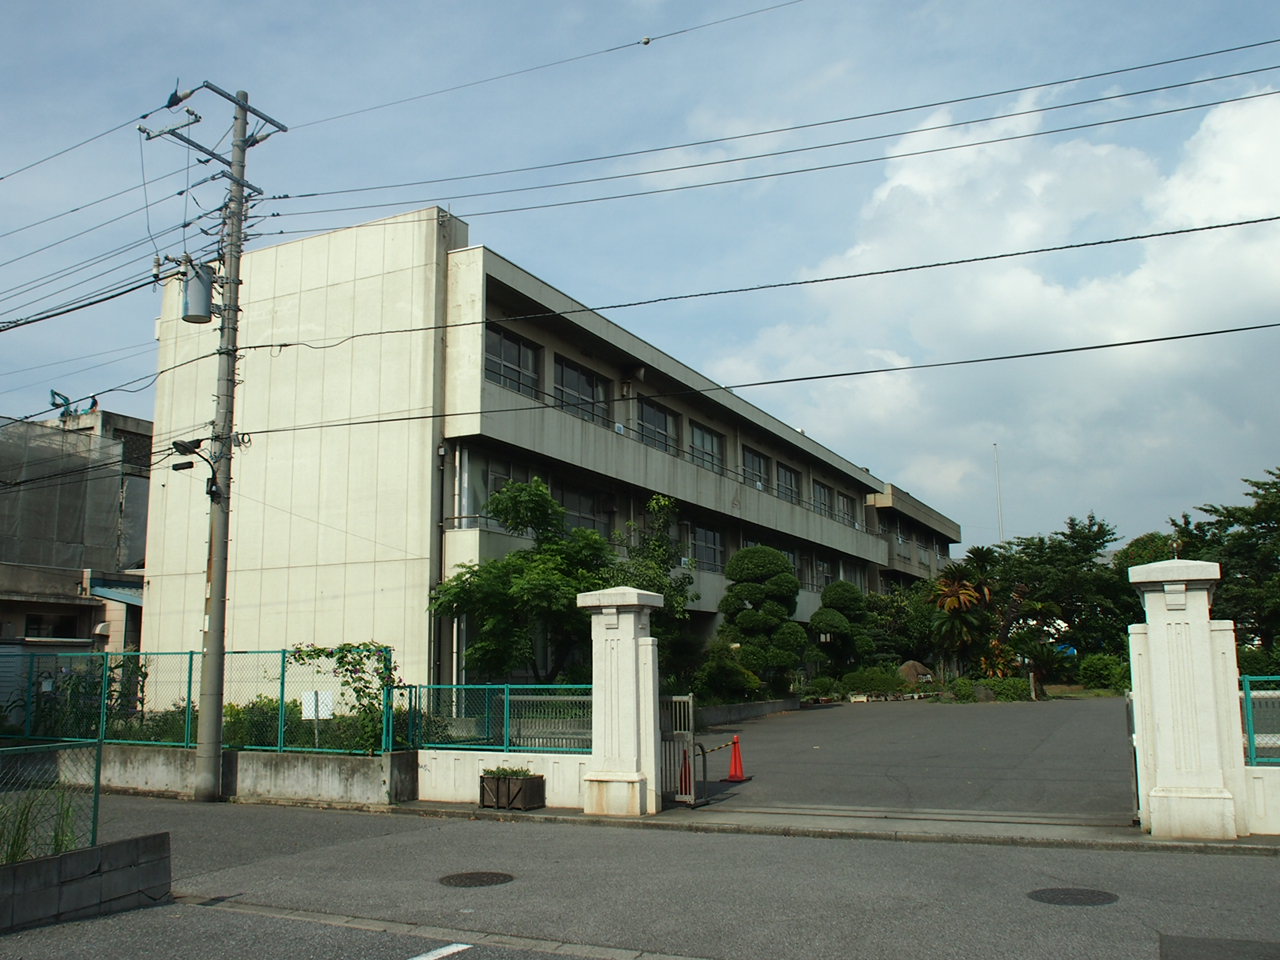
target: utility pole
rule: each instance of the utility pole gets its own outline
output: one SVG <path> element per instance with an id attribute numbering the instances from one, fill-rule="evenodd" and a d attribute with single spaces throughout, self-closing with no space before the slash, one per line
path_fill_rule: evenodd
<path id="1" fill-rule="evenodd" d="M 219 175 L 231 182 L 223 220 L 223 262 L 221 320 L 215 415 L 208 459 L 213 474 L 208 487 L 210 502 L 209 533 L 208 602 L 202 655 L 194 793 L 196 801 L 221 801 L 222 738 L 231 469 L 233 446 L 241 255 L 243 251 L 246 189 L 258 195 L 261 191 L 244 179 L 247 150 L 276 132 L 284 132 L 288 128 L 250 106 L 248 94 L 242 90 L 233 95 L 206 81 L 199 89 L 209 89 L 235 106 L 231 160 L 227 159 L 176 132 L 189 124 L 153 134 L 144 130 L 149 139 L 165 134 L 230 167 Z M 250 113 L 276 129 L 265 135 L 248 136 L 248 117 Z M 173 443 L 176 452 L 191 455 L 201 441 Z M 193 94 L 194 90 L 171 97 L 170 108 Z"/>

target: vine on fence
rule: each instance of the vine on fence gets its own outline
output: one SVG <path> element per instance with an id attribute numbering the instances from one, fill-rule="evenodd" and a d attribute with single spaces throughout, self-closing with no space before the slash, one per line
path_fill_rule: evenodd
<path id="1" fill-rule="evenodd" d="M 404 682 L 398 677 L 390 648 L 371 642 L 358 643 L 346 643 L 331 647 L 324 647 L 312 644 L 294 646 L 287 656 L 290 661 L 299 664 L 312 664 L 322 661 L 332 661 L 332 673 L 339 681 L 345 694 L 350 697 L 360 730 L 360 748 L 372 753 L 380 750 L 382 745 L 383 691 Z"/>

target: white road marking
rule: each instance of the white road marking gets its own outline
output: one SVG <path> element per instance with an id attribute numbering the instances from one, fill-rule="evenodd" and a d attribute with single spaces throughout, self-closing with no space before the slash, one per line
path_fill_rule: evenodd
<path id="1" fill-rule="evenodd" d="M 472 948 L 472 944 L 458 943 L 454 943 L 436 949 L 409 959 L 412 960 L 436 960 L 453 955 Z"/>

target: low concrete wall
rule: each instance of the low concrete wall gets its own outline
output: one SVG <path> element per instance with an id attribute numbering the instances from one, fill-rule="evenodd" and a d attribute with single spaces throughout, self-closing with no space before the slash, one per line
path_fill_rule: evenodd
<path id="1" fill-rule="evenodd" d="M 546 777 L 546 802 L 549 807 L 573 808 L 581 810 L 584 802 L 583 777 L 590 759 L 590 754 L 538 754 L 473 751 L 422 750 L 417 753 L 418 775 L 418 799 L 428 801 L 478 804 L 481 771 L 486 768 L 504 767 L 527 767 L 533 773 Z"/>
<path id="2" fill-rule="evenodd" d="M 790 698 L 778 700 L 695 707 L 695 724 L 698 729 L 708 727 L 740 722 L 786 711 L 798 710 L 800 706 L 798 698 Z"/>
<path id="3" fill-rule="evenodd" d="M 417 752 L 405 751 L 378 756 L 363 756 L 293 752 L 223 751 L 223 796 L 247 799 L 297 800 L 357 805 L 383 805 L 417 798 Z M 196 750 L 157 746 L 108 744 L 103 747 L 102 788 L 118 792 L 181 797 L 192 797 Z"/>
<path id="4" fill-rule="evenodd" d="M 1253 835 L 1280 835 L 1280 766 L 1245 766 L 1245 778 L 1248 795 L 1237 802 L 1245 806 L 1248 831 Z"/>
<path id="5" fill-rule="evenodd" d="M 170 894 L 171 874 L 169 833 L 160 833 L 115 842 L 44 858 L 0 866 L 0 933 L 45 923 L 83 919 L 127 910 L 167 900 Z"/>

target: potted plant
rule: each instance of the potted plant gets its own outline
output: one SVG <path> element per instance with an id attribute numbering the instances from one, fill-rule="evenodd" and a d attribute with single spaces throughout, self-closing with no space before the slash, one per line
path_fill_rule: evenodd
<path id="1" fill-rule="evenodd" d="M 489 808 L 529 810 L 545 807 L 545 777 L 534 774 L 527 768 L 495 767 L 482 770 L 480 785 L 480 806 Z"/>

